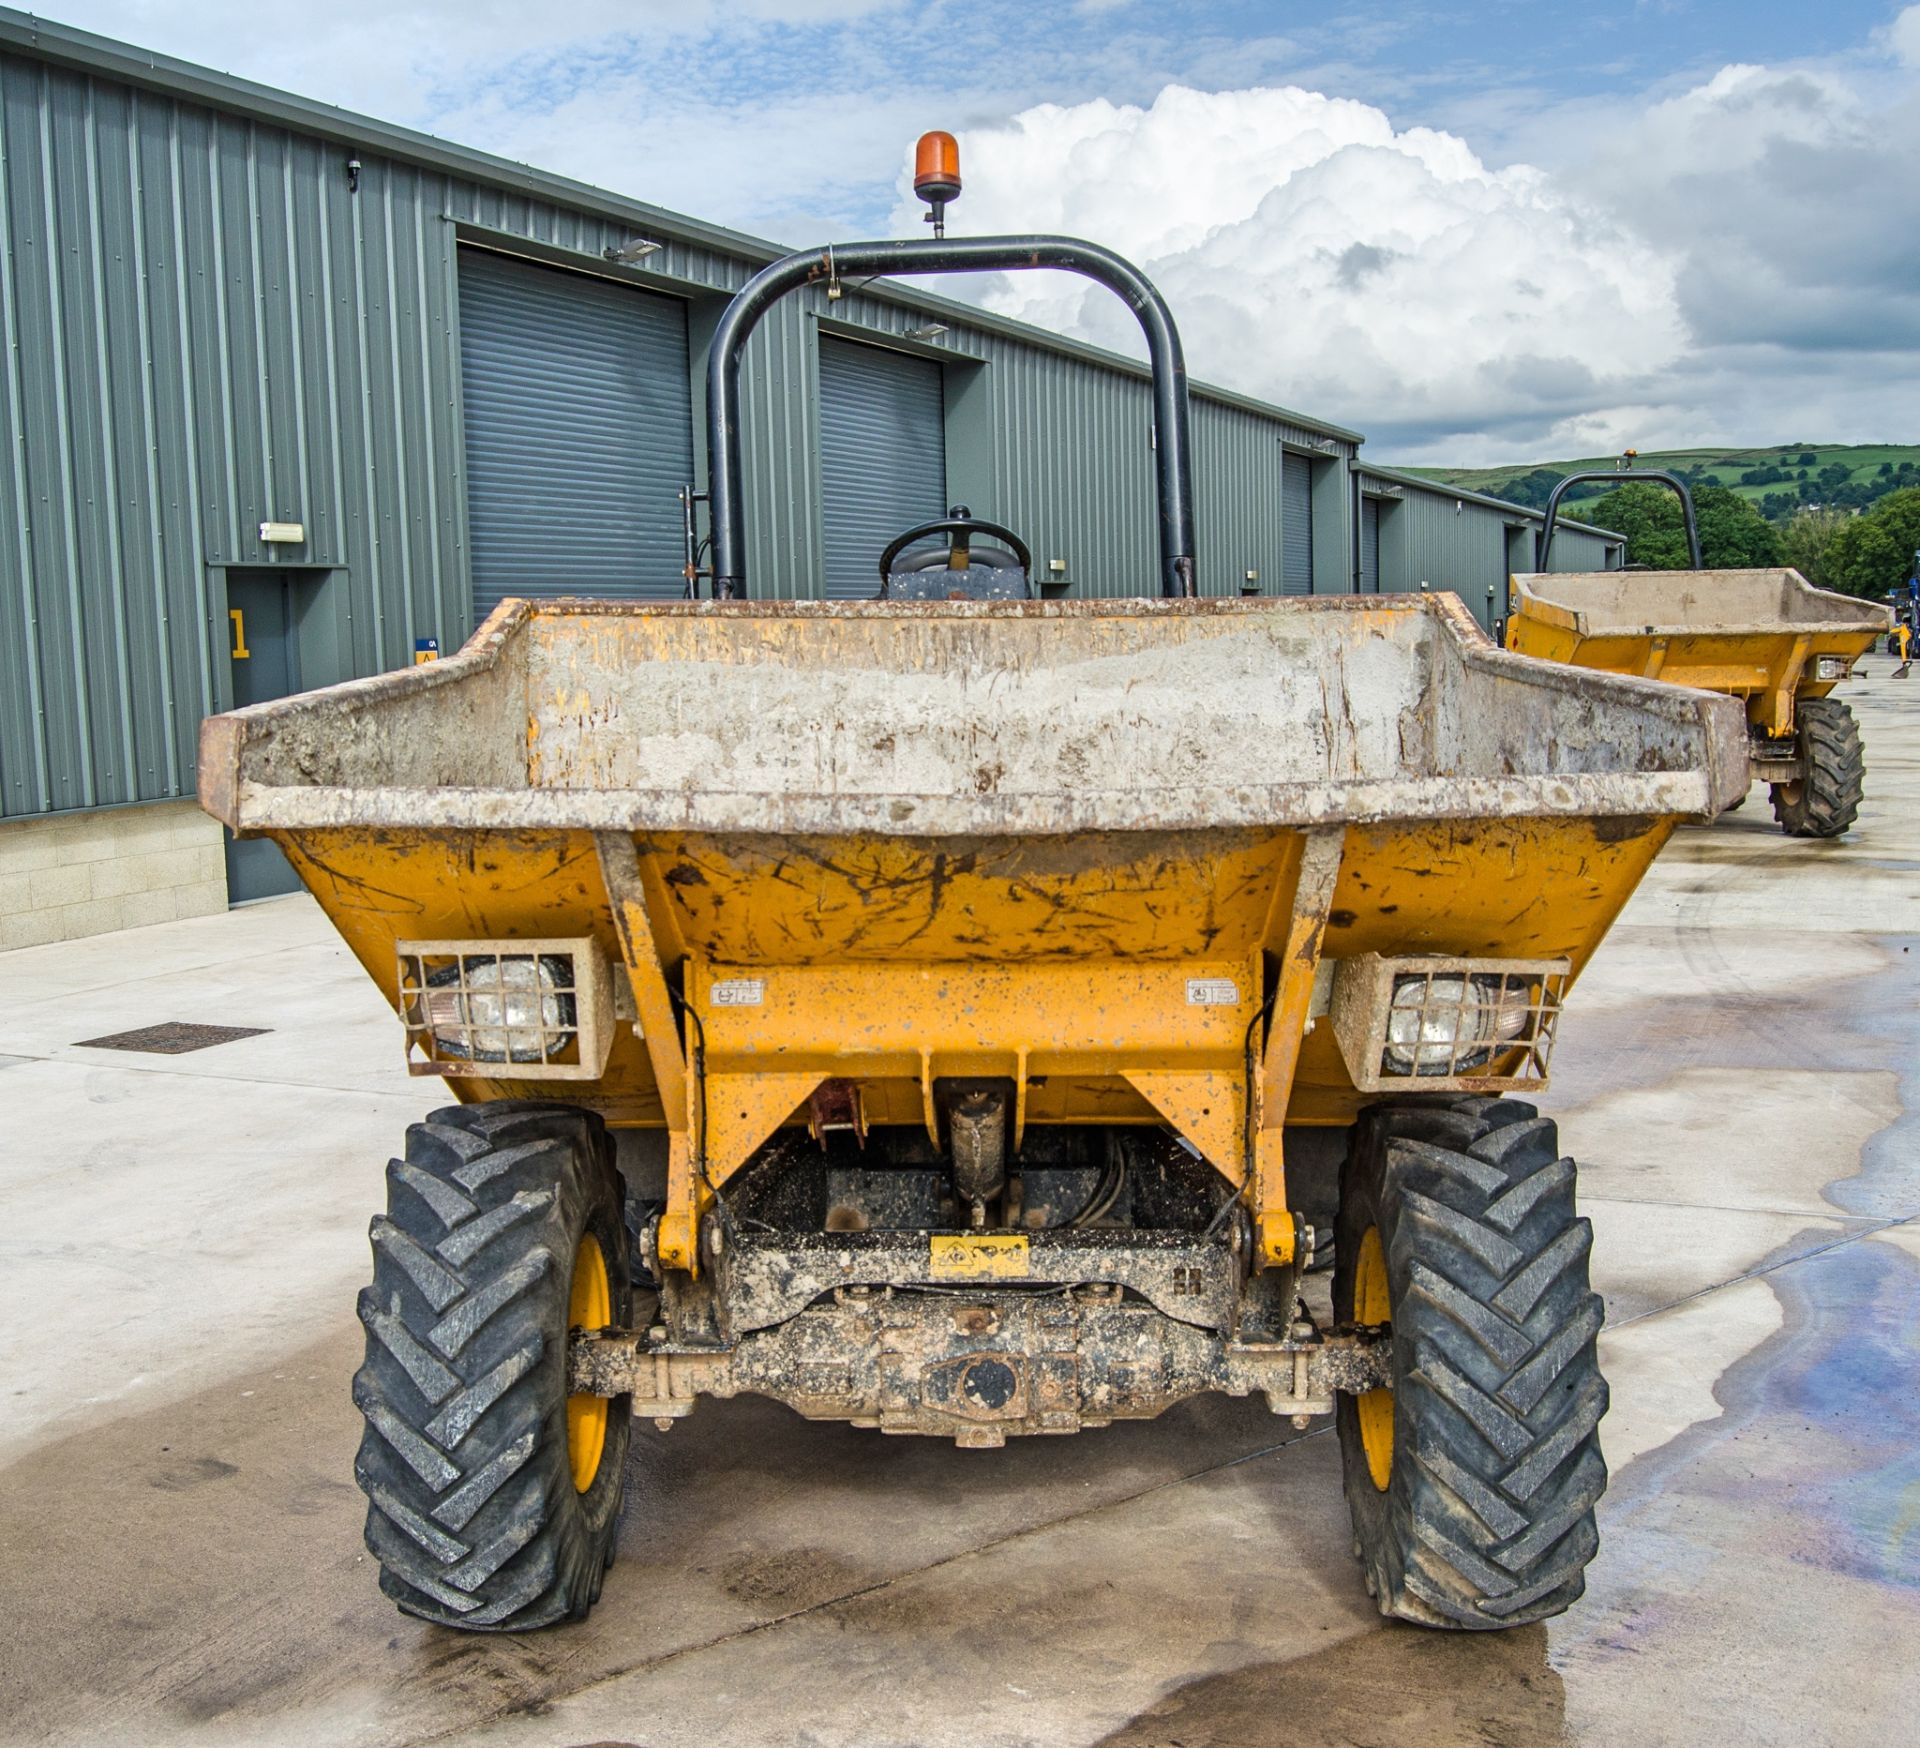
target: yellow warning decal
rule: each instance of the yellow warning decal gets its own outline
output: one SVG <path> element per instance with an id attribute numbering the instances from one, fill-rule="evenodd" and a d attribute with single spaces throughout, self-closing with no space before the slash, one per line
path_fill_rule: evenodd
<path id="1" fill-rule="evenodd" d="M 930 1236 L 929 1275 L 936 1280 L 973 1280 L 1026 1277 L 1029 1267 L 1029 1239 L 1017 1234 L 963 1234 Z"/>

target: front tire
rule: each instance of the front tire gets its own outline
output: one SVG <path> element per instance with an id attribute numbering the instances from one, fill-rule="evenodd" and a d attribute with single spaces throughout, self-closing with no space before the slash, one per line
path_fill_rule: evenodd
<path id="1" fill-rule="evenodd" d="M 366 1357 L 352 1390 L 366 1423 L 354 1471 L 369 1500 L 366 1543 L 381 1565 L 381 1587 L 405 1612 L 442 1625 L 481 1630 L 523 1630 L 586 1616 L 611 1559 L 628 1443 L 630 1401 L 567 1395 L 568 1329 L 630 1323 L 632 1295 L 620 1183 L 608 1134 L 595 1114 L 550 1104 L 499 1102 L 443 1109 L 408 1130 L 405 1157 L 388 1166 L 389 1211 L 370 1226 L 375 1272 L 357 1307 L 367 1332 Z"/>
<path id="2" fill-rule="evenodd" d="M 1588 1280 L 1589 1222 L 1574 1215 L 1574 1165 L 1560 1156 L 1554 1124 L 1520 1101 L 1465 1097 L 1374 1108 L 1361 1116 L 1342 1181 L 1333 1290 L 1336 1323 L 1392 1323 L 1393 1387 L 1338 1401 L 1336 1416 L 1357 1553 L 1382 1613 L 1433 1626 L 1484 1630 L 1510 1627 L 1560 1613 L 1583 1593 L 1585 1568 L 1598 1546 L 1593 1511 L 1607 1481 L 1596 1428 L 1609 1400 L 1595 1350 L 1604 1311 Z"/>
<path id="3" fill-rule="evenodd" d="M 1796 782 L 1771 786 L 1774 817 L 1786 835 L 1803 838 L 1833 838 L 1844 834 L 1855 822 L 1864 792 L 1864 754 L 1857 723 L 1846 703 L 1830 698 L 1802 700 L 1798 706 L 1797 741 L 1805 775 Z"/>

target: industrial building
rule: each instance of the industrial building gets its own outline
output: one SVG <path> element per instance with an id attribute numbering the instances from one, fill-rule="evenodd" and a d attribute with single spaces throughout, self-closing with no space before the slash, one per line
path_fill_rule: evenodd
<path id="1" fill-rule="evenodd" d="M 1457 592 L 1486 629 L 1498 637 L 1507 611 L 1507 580 L 1512 574 L 1541 568 L 1537 547 L 1545 516 L 1540 511 L 1401 471 L 1355 460 L 1358 588 L 1370 592 L 1433 588 Z M 1547 568 L 1560 572 L 1617 569 L 1625 565 L 1625 538 L 1561 516 Z"/>
<path id="2" fill-rule="evenodd" d="M 204 714 L 394 667 L 455 648 L 499 599 L 516 593 L 680 597 L 687 563 L 685 493 L 702 485 L 705 344 L 730 293 L 781 250 L 769 243 L 402 129 L 0 8 L 0 306 L 9 451 L 0 485 L 0 950 L 198 913 L 288 888 L 292 876 L 271 844 L 232 842 L 192 804 L 197 725 Z M 1132 593 L 1156 573 L 1147 374 L 1134 361 L 891 281 L 786 301 L 755 337 L 746 365 L 748 537 L 757 589 L 801 599 L 870 596 L 884 541 L 957 502 L 1023 532 L 1047 578 L 1078 597 Z M 1491 625 L 1537 514 L 1358 461 L 1359 433 L 1214 387 L 1194 387 L 1200 586 L 1209 595 L 1454 588 Z M 1567 523 L 1554 568 L 1602 568 L 1622 561 L 1618 538 Z"/>

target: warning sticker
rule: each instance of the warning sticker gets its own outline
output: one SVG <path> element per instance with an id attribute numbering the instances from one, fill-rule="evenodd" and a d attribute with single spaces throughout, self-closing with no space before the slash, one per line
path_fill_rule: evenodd
<path id="1" fill-rule="evenodd" d="M 750 978 L 717 980 L 711 987 L 710 1002 L 714 1007 L 741 1007 L 763 1005 L 765 985 L 764 979 Z"/>
<path id="2" fill-rule="evenodd" d="M 1186 982 L 1186 1001 L 1189 1006 L 1238 1006 L 1240 994 L 1236 983 L 1232 979 L 1216 978 L 1189 978 Z"/>
<path id="3" fill-rule="evenodd" d="M 938 1280 L 969 1280 L 1021 1278 L 1029 1273 L 1029 1238 L 1018 1234 L 962 1234 L 930 1236 L 929 1276 Z"/>

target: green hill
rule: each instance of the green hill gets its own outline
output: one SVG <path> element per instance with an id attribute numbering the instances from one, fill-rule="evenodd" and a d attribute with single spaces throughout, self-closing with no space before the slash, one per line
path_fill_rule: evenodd
<path id="1" fill-rule="evenodd" d="M 1643 451 L 1637 465 L 1674 471 L 1693 483 L 1719 483 L 1752 502 L 1769 520 L 1784 521 L 1805 503 L 1864 510 L 1888 491 L 1920 485 L 1920 445 L 1846 445 L 1791 443 L 1763 448 Z M 1488 468 L 1411 467 L 1405 471 L 1536 507 L 1543 507 L 1556 481 L 1567 473 L 1592 468 L 1613 468 L 1614 456 L 1576 460 L 1524 463 Z M 1601 495 L 1615 482 L 1578 486 L 1565 499 L 1569 505 Z"/>

